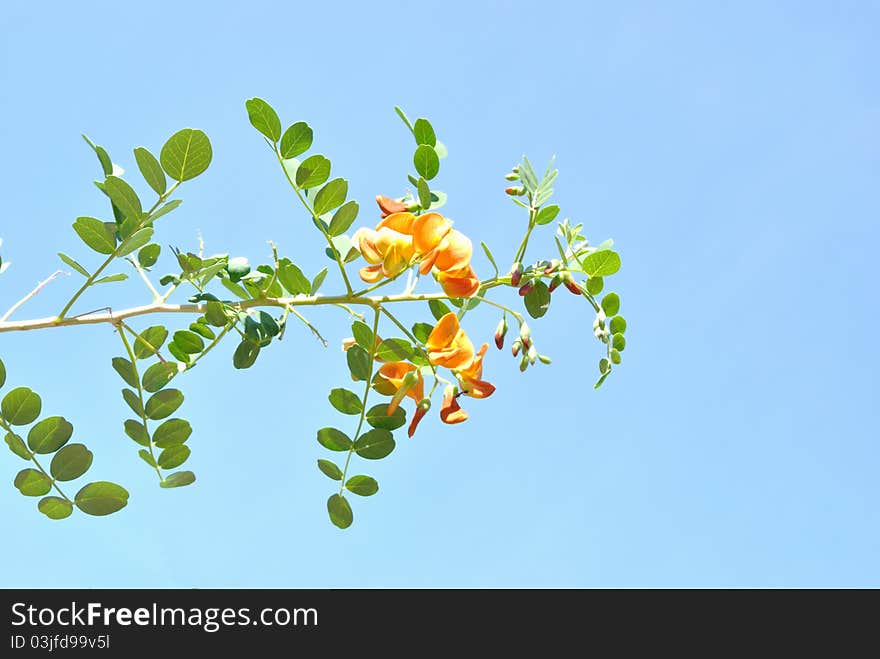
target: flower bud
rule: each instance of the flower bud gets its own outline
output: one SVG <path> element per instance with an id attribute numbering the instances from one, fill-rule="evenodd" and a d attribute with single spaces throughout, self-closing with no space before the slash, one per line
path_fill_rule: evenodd
<path id="1" fill-rule="evenodd" d="M 561 274 L 557 273 L 553 278 L 549 286 L 549 292 L 553 293 L 564 280 Z"/>
<path id="2" fill-rule="evenodd" d="M 421 399 L 418 404 L 418 408 L 426 412 L 430 410 L 431 406 L 431 399 L 426 397 Z"/>
<path id="3" fill-rule="evenodd" d="M 520 337 L 524 344 L 530 344 L 531 334 L 530 329 L 526 322 L 522 322 L 520 325 Z"/>
<path id="4" fill-rule="evenodd" d="M 512 347 L 512 353 L 515 358 L 518 355 L 521 348 L 522 348 L 523 344 L 522 339 L 518 338 L 513 341 Z"/>
<path id="5" fill-rule="evenodd" d="M 538 353 L 534 345 L 531 345 L 527 352 L 527 356 L 530 364 L 534 365 L 538 357 Z"/>
<path id="6" fill-rule="evenodd" d="M 549 263 L 544 269 L 544 273 L 548 275 L 551 274 L 560 267 L 561 263 L 558 259 L 552 259 Z"/>
<path id="7" fill-rule="evenodd" d="M 542 363 L 547 365 L 551 364 L 551 360 L 548 356 L 539 354 L 538 356 L 538 360 Z"/>
<path id="8" fill-rule="evenodd" d="M 521 186 L 512 186 L 505 189 L 506 194 L 513 196 L 521 196 L 525 194 L 525 189 Z"/>
<path id="9" fill-rule="evenodd" d="M 516 181 L 520 178 L 517 172 L 513 171 L 511 171 L 511 172 L 505 175 L 505 179 L 509 181 Z"/>
<path id="10" fill-rule="evenodd" d="M 575 280 L 573 275 L 569 272 L 566 271 L 563 275 L 563 278 L 565 285 L 571 293 L 579 296 L 582 295 L 582 290 Z"/>
<path id="11" fill-rule="evenodd" d="M 531 292 L 535 287 L 533 279 L 528 281 L 519 288 L 519 295 L 524 296 Z"/>
<path id="12" fill-rule="evenodd" d="M 376 200 L 381 212 L 381 216 L 384 218 L 391 214 L 407 210 L 407 205 L 398 200 L 382 195 L 377 195 Z"/>
<path id="13" fill-rule="evenodd" d="M 507 332 L 508 326 L 506 319 L 506 316 L 504 316 L 496 328 L 494 337 L 496 346 L 500 350 L 503 348 L 504 340 Z"/>
<path id="14" fill-rule="evenodd" d="M 521 372 L 525 372 L 529 365 L 529 361 L 527 355 L 524 353 L 520 362 L 520 364 L 519 368 Z"/>
<path id="15" fill-rule="evenodd" d="M 523 266 L 521 262 L 514 262 L 511 268 L 510 273 L 510 284 L 515 287 L 519 286 L 522 278 L 523 272 Z"/>

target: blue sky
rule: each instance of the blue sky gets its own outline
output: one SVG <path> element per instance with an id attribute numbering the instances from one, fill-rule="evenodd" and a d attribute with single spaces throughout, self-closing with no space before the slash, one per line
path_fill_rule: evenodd
<path id="1" fill-rule="evenodd" d="M 487 240 L 497 255 L 514 253 L 523 220 L 503 194 L 503 175 L 524 151 L 537 163 L 557 154 L 559 204 L 594 242 L 613 236 L 624 263 L 613 284 L 630 325 L 623 365 L 599 392 L 592 389 L 599 354 L 587 308 L 562 290 L 533 334 L 555 363 L 522 376 L 508 355 L 490 351 L 485 372 L 499 389 L 490 400 L 470 402 L 468 423 L 444 428 L 433 416 L 387 460 L 361 464 L 381 482 L 379 495 L 354 501 L 356 524 L 345 533 L 328 524 L 324 506 L 333 486 L 314 466 L 326 453 L 314 440 L 315 429 L 337 421 L 325 393 L 348 377 L 337 343 L 349 332 L 341 314 L 313 313 L 332 345 L 327 351 L 296 326 L 249 371 L 232 370 L 230 343 L 182 379 L 197 485 L 174 491 L 160 490 L 120 427 L 126 412 L 110 361 L 121 349 L 107 326 L 0 336 L 0 352 L 13 382 L 39 390 L 46 411 L 66 415 L 96 455 L 90 475 L 123 482 L 132 496 L 121 515 L 48 522 L 10 484 L 20 462 L 8 452 L 0 461 L 6 484 L 0 503 L 7 541 L 0 548 L 3 586 L 355 586 L 879 586 L 880 580 L 876 300 L 880 160 L 879 5 L 875 3 L 515 3 L 261 3 L 191 6 L 167 3 L 12 3 L 0 17 L 3 259 L 14 262 L 0 282 L 0 307 L 5 308 L 55 268 L 58 250 L 91 259 L 69 226 L 75 217 L 105 212 L 93 185 L 98 166 L 78 134 L 89 133 L 136 179 L 132 147 L 158 149 L 169 135 L 185 125 L 204 129 L 213 140 L 215 158 L 207 174 L 183 188 L 184 205 L 162 227 L 161 242 L 192 250 L 201 231 L 208 252 L 231 252 L 266 261 L 269 238 L 310 273 L 325 265 L 318 236 L 296 205 L 243 108 L 255 94 L 273 102 L 285 124 L 306 119 L 315 129 L 316 143 L 366 210 L 374 194 L 403 194 L 412 146 L 392 107 L 430 118 L 450 152 L 436 185 L 451 195 L 446 211 L 474 241 Z M 85 297 L 79 310 L 149 301 L 135 280 Z M 64 278 L 27 305 L 17 317 L 52 315 L 74 288 L 73 278 Z M 467 316 L 470 335 L 488 341 L 498 316 L 481 309 Z M 533 256 L 552 250 L 548 231 L 534 242 Z"/>

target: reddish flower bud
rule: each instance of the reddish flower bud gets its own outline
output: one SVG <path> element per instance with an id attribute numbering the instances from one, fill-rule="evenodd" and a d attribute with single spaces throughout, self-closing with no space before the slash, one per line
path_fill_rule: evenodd
<path id="1" fill-rule="evenodd" d="M 552 293 L 559 285 L 563 283 L 564 279 L 561 274 L 556 274 L 553 278 L 549 286 L 549 291 Z"/>
<path id="2" fill-rule="evenodd" d="M 505 315 L 496 328 L 494 337 L 496 346 L 500 350 L 503 348 L 504 340 L 508 327 Z"/>
<path id="3" fill-rule="evenodd" d="M 531 338 L 531 334 L 530 329 L 526 322 L 522 322 L 520 325 L 520 337 L 524 343 L 529 343 Z"/>
<path id="4" fill-rule="evenodd" d="M 521 196 L 525 194 L 525 189 L 521 186 L 512 187 L 514 186 L 505 189 L 506 194 L 513 196 Z"/>
<path id="5" fill-rule="evenodd" d="M 515 287 L 519 286 L 523 273 L 523 266 L 521 262 L 514 262 L 511 268 L 510 273 L 510 281 L 511 285 Z"/>
<path id="6" fill-rule="evenodd" d="M 534 289 L 534 282 L 530 280 L 519 288 L 519 296 L 525 296 Z"/>
<path id="7" fill-rule="evenodd" d="M 521 348 L 522 348 L 523 344 L 522 339 L 518 338 L 512 343 L 512 353 L 515 358 L 518 355 Z"/>
<path id="8" fill-rule="evenodd" d="M 575 281 L 573 276 L 570 272 L 566 272 L 564 276 L 564 282 L 569 291 L 574 294 L 580 296 L 583 292 L 580 286 Z"/>
<path id="9" fill-rule="evenodd" d="M 383 218 L 394 213 L 407 211 L 407 205 L 397 200 L 381 195 L 376 195 L 376 201 L 379 207 Z"/>
<path id="10" fill-rule="evenodd" d="M 552 259 L 548 265 L 544 268 L 544 273 L 548 275 L 553 273 L 555 271 L 560 267 L 561 263 L 558 259 Z"/>

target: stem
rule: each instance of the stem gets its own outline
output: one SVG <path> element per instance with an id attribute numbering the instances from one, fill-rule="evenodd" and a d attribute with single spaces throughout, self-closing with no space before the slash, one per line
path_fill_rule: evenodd
<path id="1" fill-rule="evenodd" d="M 31 456 L 30 459 L 44 476 L 52 483 L 52 486 L 68 503 L 73 504 L 73 502 L 60 488 L 55 480 L 42 466 L 37 459 L 35 454 L 29 451 Z M 15 435 L 21 439 L 8 423 L 0 416 L 0 426 L 8 432 Z"/>
<path id="2" fill-rule="evenodd" d="M 535 226 L 535 220 L 537 216 L 537 210 L 530 205 L 533 203 L 530 195 L 529 218 L 529 223 L 527 231 L 517 251 L 514 262 L 521 262 L 525 255 L 530 236 Z"/>
<path id="3" fill-rule="evenodd" d="M 152 294 L 154 301 L 160 300 L 161 296 L 152 283 L 144 270 L 136 259 L 130 259 L 130 263 L 134 266 L 140 276 Z"/>
<path id="4" fill-rule="evenodd" d="M 347 473 L 352 455 L 354 451 L 354 444 L 359 438 L 367 410 L 367 401 L 371 386 L 375 361 L 375 355 L 377 348 L 375 340 L 369 354 L 370 360 L 370 366 L 362 400 L 362 408 L 359 420 L 351 448 L 350 448 L 345 462 L 340 486 L 339 495 L 342 496 L 345 486 Z M 380 311 L 380 307 L 374 305 L 374 317 L 372 330 L 374 337 L 377 335 L 379 322 Z"/>
<path id="5" fill-rule="evenodd" d="M 334 246 L 330 235 L 324 228 L 319 217 L 314 212 L 312 208 L 304 197 L 301 191 L 284 166 L 283 158 L 278 150 L 277 146 L 273 145 L 273 149 L 288 182 L 296 194 L 302 204 L 310 214 L 314 220 L 316 225 L 324 236 L 338 266 L 346 287 L 349 296 L 353 296 L 353 289 L 346 273 L 343 261 Z"/>
<path id="6" fill-rule="evenodd" d="M 224 327 L 211 343 L 187 366 L 191 368 L 206 355 L 217 345 L 218 345 L 230 330 L 236 325 L 237 321 L 232 321 Z"/>
<path id="7" fill-rule="evenodd" d="M 79 298 L 94 282 L 103 271 L 117 256 L 119 249 L 124 242 L 124 240 L 99 267 L 96 271 L 89 276 L 86 281 L 68 302 L 58 315 L 57 320 L 60 321 L 64 319 L 67 313 L 73 305 Z M 139 231 L 155 210 L 174 192 L 181 182 L 177 181 L 163 194 L 159 197 L 152 207 L 147 212 L 143 219 L 135 225 L 131 235 Z"/>
<path id="8" fill-rule="evenodd" d="M 521 324 L 524 320 L 524 318 L 521 314 L 506 306 L 483 297 L 476 296 L 471 299 L 475 299 L 502 310 L 513 315 Z"/>
<path id="9" fill-rule="evenodd" d="M 145 408 L 145 404 L 140 377 L 136 364 L 137 359 L 125 334 L 121 321 L 117 326 L 117 329 L 130 360 L 134 376 L 138 384 L 136 387 L 141 409 L 140 417 L 145 431 L 149 439 L 150 436 Z M 157 464 L 154 452 L 152 439 L 150 439 L 148 446 L 149 452 L 154 464 L 156 464 L 155 469 L 161 482 L 165 480 Z"/>
<path id="10" fill-rule="evenodd" d="M 33 290 L 20 300 L 13 305 L 0 319 L 0 323 L 7 321 L 15 311 L 41 291 L 44 287 L 62 273 L 62 270 L 57 270 L 47 278 L 38 284 Z"/>

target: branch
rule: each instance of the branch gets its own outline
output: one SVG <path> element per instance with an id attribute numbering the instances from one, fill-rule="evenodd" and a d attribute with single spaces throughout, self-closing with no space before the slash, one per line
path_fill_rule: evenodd
<path id="1" fill-rule="evenodd" d="M 0 325 L 6 322 L 16 310 L 37 294 L 49 283 L 62 273 L 61 269 L 56 271 L 43 281 L 38 284 L 34 289 L 23 298 L 13 305 L 0 319 Z"/>

